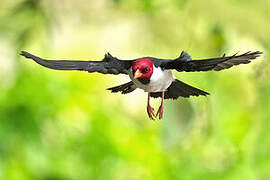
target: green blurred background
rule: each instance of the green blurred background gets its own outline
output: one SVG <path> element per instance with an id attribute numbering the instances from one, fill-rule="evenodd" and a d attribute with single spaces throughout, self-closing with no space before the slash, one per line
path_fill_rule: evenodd
<path id="1" fill-rule="evenodd" d="M 270 0 L 230 0 L 226 1 L 214 0 L 203 1 L 195 0 L 174 0 L 170 1 L 160 0 L 79 0 L 75 1 L 69 0 L 0 0 L 0 179 L 14 180 L 43 179 L 49 180 L 58 179 L 138 180 L 145 179 L 176 179 L 185 180 L 208 179 L 270 179 L 270 67 L 269 63 L 270 41 Z M 40 66 L 18 55 L 22 49 L 45 58 L 66 59 L 101 60 L 106 52 L 123 59 L 130 59 L 145 56 L 153 56 L 163 58 L 176 58 L 183 49 L 191 54 L 193 58 L 205 58 L 219 56 L 225 52 L 231 54 L 238 52 L 243 53 L 250 50 L 259 50 L 264 52 L 263 56 L 248 65 L 238 66 L 221 72 L 175 73 L 177 77 L 187 83 L 211 93 L 209 97 L 195 97 L 188 99 L 181 98 L 176 101 L 169 100 L 165 102 L 164 120 L 152 122 L 148 119 L 146 111 L 147 94 L 140 89 L 128 95 L 112 94 L 104 89 L 129 81 L 125 75 L 114 76 L 94 73 L 53 71 Z M 153 99 L 152 103 L 157 111 L 160 99 Z"/>

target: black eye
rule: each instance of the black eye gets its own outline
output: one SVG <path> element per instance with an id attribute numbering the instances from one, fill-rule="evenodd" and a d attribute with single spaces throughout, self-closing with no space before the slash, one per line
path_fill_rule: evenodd
<path id="1" fill-rule="evenodd" d="M 145 73 L 149 72 L 149 68 L 145 68 L 144 71 Z"/>

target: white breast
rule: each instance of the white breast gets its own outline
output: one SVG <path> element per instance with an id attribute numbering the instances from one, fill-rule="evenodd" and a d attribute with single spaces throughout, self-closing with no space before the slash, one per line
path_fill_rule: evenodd
<path id="1" fill-rule="evenodd" d="M 170 70 L 161 71 L 163 70 L 159 67 L 158 68 L 154 67 L 153 69 L 153 73 L 150 79 L 150 83 L 146 85 L 142 84 L 141 82 L 136 79 L 133 78 L 133 74 L 131 69 L 129 72 L 130 79 L 134 82 L 134 83 L 136 87 L 142 89 L 146 92 L 159 92 L 167 90 L 167 89 L 175 78 Z"/>

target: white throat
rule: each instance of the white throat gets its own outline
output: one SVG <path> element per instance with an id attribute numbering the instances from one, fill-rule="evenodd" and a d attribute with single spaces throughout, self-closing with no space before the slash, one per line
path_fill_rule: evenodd
<path id="1" fill-rule="evenodd" d="M 164 71 L 159 67 L 155 67 L 154 65 L 153 69 L 153 73 L 150 79 L 150 83 L 145 85 L 146 84 L 143 84 L 139 81 L 133 77 L 132 69 L 130 69 L 129 74 L 130 78 L 134 83 L 136 87 L 142 89 L 146 92 L 157 92 L 166 91 L 169 86 L 170 86 L 172 82 L 175 78 L 172 73 L 171 70 L 164 70 Z"/>

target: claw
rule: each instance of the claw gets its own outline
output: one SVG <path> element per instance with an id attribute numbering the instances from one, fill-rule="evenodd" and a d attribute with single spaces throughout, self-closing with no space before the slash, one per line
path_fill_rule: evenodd
<path id="1" fill-rule="evenodd" d="M 154 112 L 154 108 L 152 108 L 149 104 L 147 107 L 147 111 L 148 115 L 151 120 L 154 120 L 155 115 Z"/>
<path id="2" fill-rule="evenodd" d="M 158 110 L 155 116 L 156 118 L 158 115 L 159 119 L 161 119 L 163 118 L 163 105 L 161 105 Z"/>

